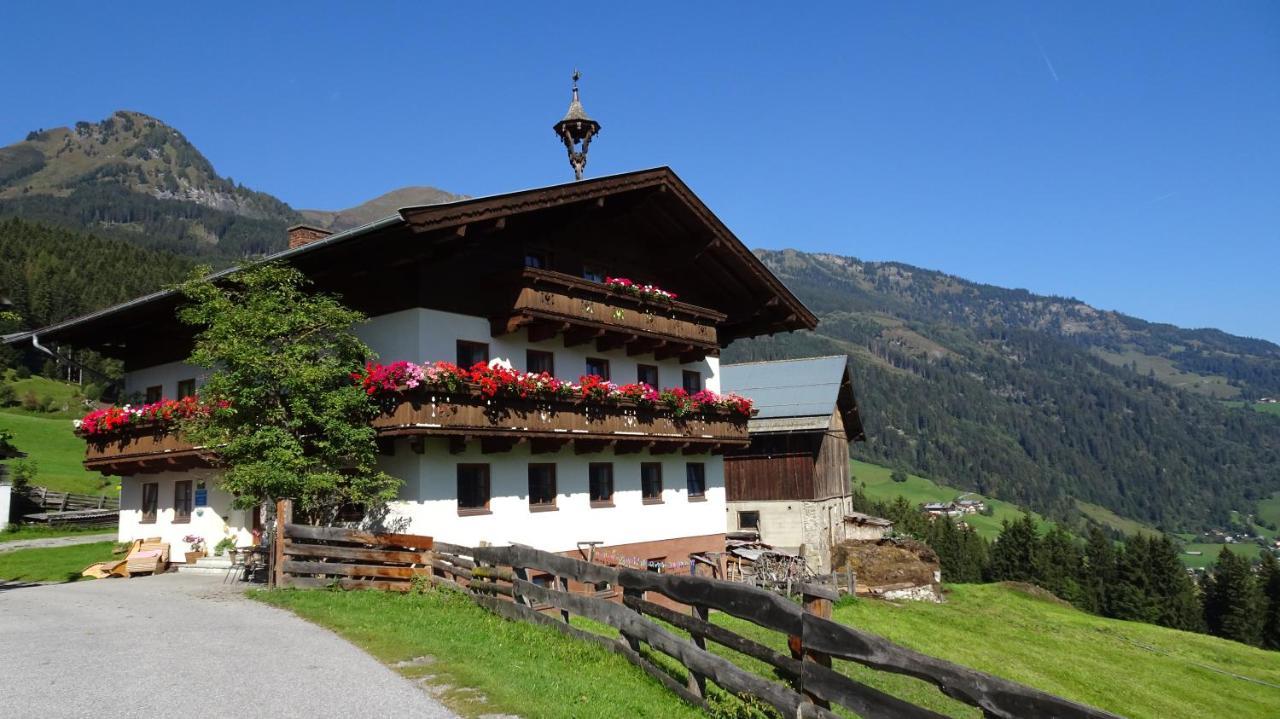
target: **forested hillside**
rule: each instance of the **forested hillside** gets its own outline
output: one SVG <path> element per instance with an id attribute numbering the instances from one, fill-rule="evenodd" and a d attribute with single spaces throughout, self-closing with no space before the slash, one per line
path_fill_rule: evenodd
<path id="1" fill-rule="evenodd" d="M 20 325 L 27 328 L 44 326 L 142 295 L 183 279 L 192 266 L 191 260 L 167 253 L 144 249 L 123 241 L 107 239 L 11 218 L 0 220 L 0 296 L 13 304 L 12 310 L 21 317 Z"/>
<path id="2" fill-rule="evenodd" d="M 1061 519 L 1072 516 L 1077 498 L 1172 531 L 1227 523 L 1231 510 L 1252 510 L 1257 501 L 1280 489 L 1280 418 L 1233 407 L 1149 369 L 1101 356 L 1099 348 L 1140 347 L 1147 361 L 1179 362 L 1173 356 L 1222 357 L 1222 384 L 1251 394 L 1269 387 L 1280 347 L 1211 330 L 1186 331 L 1096 310 L 1080 302 L 975 284 L 939 273 L 893 263 L 864 263 L 852 258 L 762 250 L 761 257 L 822 319 L 816 332 L 734 343 L 725 353 L 725 362 L 839 351 L 850 355 L 869 441 L 854 446 L 854 454 L 880 463 L 901 464 L 950 484 L 1026 505 Z"/>

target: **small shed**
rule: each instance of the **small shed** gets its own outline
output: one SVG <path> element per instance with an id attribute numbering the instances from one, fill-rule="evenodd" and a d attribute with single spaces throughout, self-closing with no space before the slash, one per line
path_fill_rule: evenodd
<path id="1" fill-rule="evenodd" d="M 877 541 L 884 538 L 893 529 L 894 523 L 890 520 L 858 512 L 849 512 L 844 516 L 845 528 L 845 537 L 849 540 L 866 540 Z"/>
<path id="2" fill-rule="evenodd" d="M 850 514 L 849 443 L 865 438 L 845 355 L 811 358 L 721 365 L 721 390 L 751 397 L 758 412 L 749 422 L 750 446 L 726 451 L 724 462 L 726 494 L 729 507 L 728 531 L 756 530 L 764 543 L 801 552 L 818 570 L 828 566 L 831 547 L 847 538 L 844 518 Z"/>

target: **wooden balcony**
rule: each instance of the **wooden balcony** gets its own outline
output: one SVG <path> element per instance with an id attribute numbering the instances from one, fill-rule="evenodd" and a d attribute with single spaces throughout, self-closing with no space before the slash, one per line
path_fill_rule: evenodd
<path id="1" fill-rule="evenodd" d="M 213 466 L 213 454 L 188 442 L 178 431 L 157 427 L 135 429 L 116 435 L 100 438 L 86 438 L 86 454 L 83 464 L 86 470 L 99 472 L 109 475 L 127 476 L 168 471 L 183 471 L 194 468 Z"/>
<path id="2" fill-rule="evenodd" d="M 677 301 L 650 300 L 610 288 L 600 283 L 549 270 L 525 268 L 516 277 L 516 292 L 511 307 L 491 319 L 492 333 L 496 336 L 527 328 L 531 342 L 542 341 L 563 333 L 565 347 L 594 342 L 600 352 L 624 348 L 629 355 L 654 354 L 659 360 L 678 356 L 683 361 L 697 361 L 720 350 L 716 327 L 726 319 L 726 315 L 713 310 Z"/>
<path id="3" fill-rule="evenodd" d="M 372 422 L 382 436 L 442 436 L 451 438 L 451 452 L 462 452 L 468 440 L 479 440 L 484 453 L 508 451 L 517 443 L 528 441 L 534 453 L 551 452 L 571 443 L 579 455 L 611 448 L 617 453 L 637 452 L 647 448 L 652 454 L 679 451 L 691 454 L 722 451 L 727 447 L 740 447 L 749 444 L 746 418 L 725 416 L 675 418 L 661 411 L 644 410 L 630 405 L 608 406 L 572 402 L 538 403 L 502 398 L 489 403 L 477 391 L 435 400 L 424 392 L 407 392 L 388 402 L 387 410 Z"/>

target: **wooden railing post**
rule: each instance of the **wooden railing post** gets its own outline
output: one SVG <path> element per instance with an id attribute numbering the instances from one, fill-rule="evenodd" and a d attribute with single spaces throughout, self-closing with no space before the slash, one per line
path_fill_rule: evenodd
<path id="1" fill-rule="evenodd" d="M 687 688 L 699 698 L 706 698 L 706 677 L 692 669 L 688 669 Z M 691 605 L 691 616 L 705 622 L 709 620 L 709 610 L 705 607 L 697 605 Z M 691 633 L 692 640 L 699 649 L 706 650 L 706 642 L 703 635 Z M 690 556 L 690 574 L 696 577 L 698 573 L 698 563 Z"/>
<path id="2" fill-rule="evenodd" d="M 271 586 L 275 588 L 282 588 L 288 586 L 288 580 L 284 572 L 285 552 L 285 526 L 292 522 L 292 501 L 287 499 L 281 499 L 276 502 L 275 534 L 271 556 L 272 560 L 271 574 Z"/>
<path id="3" fill-rule="evenodd" d="M 805 612 L 823 619 L 831 619 L 832 613 L 832 603 L 838 596 L 838 592 L 833 588 L 821 585 L 809 583 L 800 583 L 798 587 L 802 595 L 803 607 Z M 802 657 L 802 661 L 806 663 L 814 663 L 826 668 L 831 668 L 832 662 L 830 655 L 812 650 L 805 645 L 803 631 L 799 641 Z M 809 692 L 804 691 L 806 698 L 817 706 L 827 709 L 831 708 L 830 703 Z M 804 682 L 802 673 L 801 686 L 803 691 Z"/>

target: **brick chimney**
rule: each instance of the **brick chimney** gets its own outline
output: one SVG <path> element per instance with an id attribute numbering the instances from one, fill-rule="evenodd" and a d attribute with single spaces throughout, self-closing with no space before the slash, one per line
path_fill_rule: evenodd
<path id="1" fill-rule="evenodd" d="M 288 228 L 288 243 L 289 249 L 293 249 L 327 237 L 333 233 L 330 231 L 303 224 L 298 224 Z"/>

